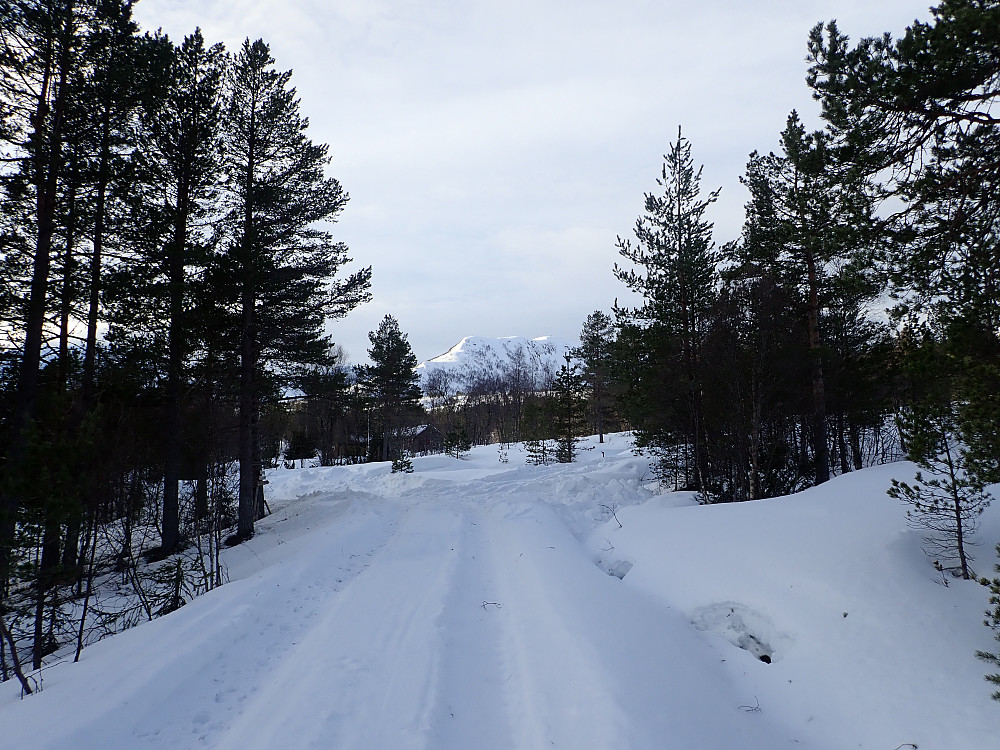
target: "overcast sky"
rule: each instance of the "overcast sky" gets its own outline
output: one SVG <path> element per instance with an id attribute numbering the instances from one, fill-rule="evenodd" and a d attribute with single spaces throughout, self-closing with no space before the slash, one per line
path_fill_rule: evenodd
<path id="1" fill-rule="evenodd" d="M 816 22 L 834 18 L 852 39 L 891 31 L 896 37 L 914 18 L 927 19 L 928 0 L 456 0 L 140 0 L 134 13 L 145 31 L 161 27 L 177 42 L 199 25 L 208 42 L 221 41 L 234 52 L 245 37 L 268 41 L 279 70 L 291 69 L 313 140 L 331 145 L 330 171 L 352 196 L 333 232 L 349 246 L 355 266 L 373 265 L 373 300 L 330 328 L 353 362 L 367 359 L 368 335 L 387 312 L 396 317 L 421 362 L 442 353 L 466 335 L 576 338 L 587 314 L 628 296 L 613 276 L 616 235 L 628 236 L 643 207 L 643 193 L 655 190 L 664 152 L 682 125 L 697 164 L 704 164 L 702 190 L 723 189 L 710 214 L 719 244 L 739 236 L 747 194 L 739 183 L 749 152 L 773 150 L 790 109 L 797 108 L 807 122 L 818 126 L 817 109 L 804 82 L 807 33 Z"/>

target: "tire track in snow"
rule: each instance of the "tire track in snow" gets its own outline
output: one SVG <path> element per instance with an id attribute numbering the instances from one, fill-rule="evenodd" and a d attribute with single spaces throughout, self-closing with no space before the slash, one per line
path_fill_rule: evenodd
<path id="1" fill-rule="evenodd" d="M 387 543 L 358 577 L 325 603 L 322 613 L 246 708 L 243 720 L 238 719 L 217 746 L 234 750 L 293 746 L 299 748 L 384 748 L 421 750 L 426 747 L 442 647 L 438 623 L 450 586 L 454 556 L 451 547 L 462 517 L 446 505 L 426 503 L 407 507 Z M 262 733 L 259 712 L 265 712 L 272 718 Z"/>
<path id="2" fill-rule="evenodd" d="M 507 701 L 506 683 L 511 677 L 501 650 L 502 635 L 497 598 L 497 579 L 490 538 L 493 531 L 478 504 L 463 499 L 464 491 L 453 494 L 455 505 L 462 508 L 460 533 L 452 545 L 455 560 L 451 591 L 440 618 L 443 650 L 440 660 L 440 672 L 428 748 L 475 748 L 479 750 L 508 750 L 515 747 L 510 711 L 505 709 Z"/>
<path id="3" fill-rule="evenodd" d="M 742 747 L 774 747 L 768 739 L 777 736 L 767 719 L 749 718 L 738 708 L 744 701 L 727 688 L 721 662 L 684 617 L 600 571 L 580 543 L 548 504 L 526 491 L 531 485 L 511 486 L 490 511 L 503 599 L 504 638 L 513 679 L 507 683 L 509 709 L 518 720 L 512 747 L 528 749 L 557 747 L 647 750 L 729 750 Z"/>
<path id="4" fill-rule="evenodd" d="M 196 599 L 177 612 L 85 649 L 80 670 L 66 670 L 59 689 L 86 696 L 87 714 L 64 723 L 48 745 L 37 743 L 31 728 L 39 721 L 51 722 L 45 691 L 25 707 L 38 713 L 38 721 L 25 720 L 3 730 L 3 744 L 36 748 L 177 748 L 214 747 L 292 655 L 322 613 L 323 603 L 351 584 L 379 555 L 395 524 L 395 508 L 378 509 L 353 507 L 334 525 L 324 526 L 297 539 L 296 553 L 250 577 L 237 580 Z M 102 658 L 103 647 L 112 649 L 114 660 Z M 150 633 L 155 633 L 156 650 L 149 649 Z M 251 740 L 242 750 L 264 746 Z M 252 539 L 243 546 L 252 551 Z M 260 537 L 268 534 L 265 524 Z"/>
<path id="5" fill-rule="evenodd" d="M 149 653 L 147 637 L 132 649 L 126 632 L 114 653 L 123 663 L 65 678 L 63 688 L 83 694 L 95 684 L 107 685 L 86 722 L 68 727 L 58 747 L 174 748 L 392 750 L 530 750 L 549 747 L 679 750 L 777 746 L 761 740 L 768 719 L 740 714 L 738 723 L 721 718 L 746 700 L 725 689 L 718 658 L 684 619 L 598 571 L 571 528 L 539 494 L 551 492 L 560 501 L 559 481 L 585 486 L 590 480 L 567 473 L 539 482 L 535 472 L 512 472 L 483 481 L 443 482 L 394 498 L 373 496 L 296 541 L 293 553 L 273 554 L 277 561 L 256 576 L 230 584 L 190 604 L 180 613 L 145 626 L 162 638 L 160 653 Z M 27 720 L 3 742 L 35 747 L 28 729 L 45 719 L 45 692 L 31 702 L 38 721 Z M 99 662 L 100 643 L 84 656 Z M 481 607 L 483 601 L 498 601 L 503 607 Z"/>
<path id="6" fill-rule="evenodd" d="M 578 549 L 578 543 L 553 515 L 546 525 L 534 510 L 523 505 L 515 510 L 503 501 L 490 510 L 489 522 L 493 529 L 492 563 L 499 576 L 503 610 L 497 614 L 503 625 L 502 643 L 507 671 L 513 676 L 506 684 L 508 709 L 515 724 L 515 741 L 509 746 L 520 748 L 583 747 L 626 748 L 625 717 L 613 694 L 606 690 L 604 676 L 595 655 L 596 645 L 581 637 L 577 626 L 586 613 L 566 606 L 562 586 L 573 584 L 571 579 L 553 575 L 553 563 L 567 552 L 550 543 L 554 537 Z M 573 562 L 590 565 L 586 559 Z"/>

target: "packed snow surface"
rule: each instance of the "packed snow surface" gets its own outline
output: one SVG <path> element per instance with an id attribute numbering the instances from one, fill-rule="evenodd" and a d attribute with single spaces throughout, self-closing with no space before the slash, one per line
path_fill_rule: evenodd
<path id="1" fill-rule="evenodd" d="M 327 748 L 367 750 L 653 749 L 690 750 L 870 749 L 997 750 L 1000 733 L 1000 705 L 992 701 L 975 650 L 997 646 L 981 623 L 988 593 L 980 584 L 944 578 L 921 551 L 920 533 L 907 527 L 904 507 L 884 494 L 891 476 L 912 477 L 913 465 L 895 464 L 852 473 L 799 495 L 738 505 L 697 506 L 689 493 L 657 493 L 646 460 L 633 455 L 627 435 L 614 435 L 603 445 L 589 440 L 578 464 L 543 467 L 526 466 L 520 449 L 475 448 L 468 461 L 439 456 L 414 459 L 415 474 L 391 474 L 386 464 L 273 471 L 269 477 L 272 513 L 252 540 L 225 553 L 232 582 L 169 615 L 88 647 L 79 664 L 61 663 L 43 672 L 42 692 L 20 701 L 16 680 L 0 685 L 0 747 L 88 750 L 162 748 Z M 989 573 L 1000 514 L 992 507 L 983 518 L 978 568 Z"/>

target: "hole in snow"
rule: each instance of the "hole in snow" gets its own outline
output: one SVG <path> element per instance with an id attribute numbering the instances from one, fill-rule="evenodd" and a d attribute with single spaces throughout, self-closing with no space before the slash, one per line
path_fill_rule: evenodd
<path id="1" fill-rule="evenodd" d="M 691 621 L 695 628 L 704 631 L 716 632 L 732 644 L 748 652 L 764 663 L 771 663 L 780 659 L 792 642 L 792 637 L 777 631 L 772 621 L 765 615 L 744 605 L 734 602 L 725 602 L 707 606 L 696 611 Z"/>
<path id="2" fill-rule="evenodd" d="M 633 565 L 631 562 L 625 561 L 613 561 L 615 562 L 604 563 L 602 566 L 610 576 L 614 576 L 620 580 L 623 580 L 626 574 L 632 569 Z"/>

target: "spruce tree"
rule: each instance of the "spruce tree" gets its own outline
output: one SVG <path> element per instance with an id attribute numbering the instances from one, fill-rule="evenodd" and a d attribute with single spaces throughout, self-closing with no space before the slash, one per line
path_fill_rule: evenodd
<path id="1" fill-rule="evenodd" d="M 548 410 L 556 444 L 555 456 L 558 463 L 571 463 L 575 460 L 580 436 L 586 424 L 586 404 L 584 396 L 584 380 L 579 370 L 579 366 L 567 356 L 564 363 L 560 368 L 552 384 L 552 396 L 548 403 Z"/>
<path id="2" fill-rule="evenodd" d="M 419 377 L 415 369 L 418 363 L 405 334 L 400 330 L 398 322 L 392 315 L 385 315 L 377 330 L 368 334 L 372 345 L 367 352 L 372 364 L 356 366 L 356 373 L 358 385 L 366 400 L 374 429 L 380 440 L 379 451 L 381 461 L 399 458 L 402 449 L 398 436 L 409 415 L 420 410 L 420 396 Z"/>
<path id="3" fill-rule="evenodd" d="M 637 424 L 638 440 L 660 454 L 661 473 L 681 472 L 684 483 L 705 492 L 708 458 L 704 443 L 701 350 L 706 334 L 709 311 L 716 297 L 718 256 L 712 240 L 712 223 L 705 219 L 706 210 L 718 197 L 719 189 L 702 198 L 700 186 L 702 168 L 695 168 L 690 144 L 678 128 L 678 137 L 665 157 L 658 183 L 663 194 L 645 194 L 645 213 L 635 222 L 635 241 L 618 238 L 618 252 L 632 267 L 614 266 L 615 276 L 645 300 L 637 310 L 618 310 L 621 325 L 637 326 L 633 342 L 644 346 L 647 369 L 640 378 L 665 385 L 654 394 L 646 391 L 640 411 L 648 417 Z M 677 463 L 670 456 L 679 446 L 684 456 Z M 649 415 L 674 414 L 665 422 Z M 650 396 L 658 397 L 658 401 L 648 402 Z"/>

